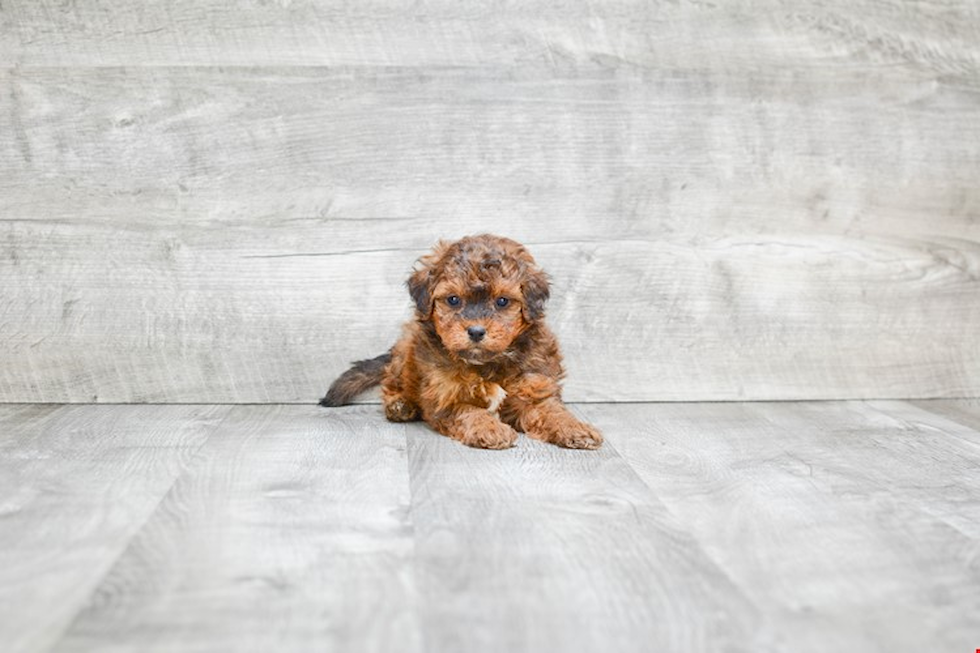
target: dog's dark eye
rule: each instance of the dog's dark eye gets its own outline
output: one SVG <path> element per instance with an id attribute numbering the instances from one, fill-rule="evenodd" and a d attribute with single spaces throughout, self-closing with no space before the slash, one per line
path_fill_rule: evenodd
<path id="1" fill-rule="evenodd" d="M 509 305 L 510 301 L 507 297 L 501 297 L 496 300 L 496 306 L 500 308 L 503 308 Z"/>
<path id="2" fill-rule="evenodd" d="M 451 306 L 460 306 L 461 300 L 457 295 L 452 295 L 446 298 L 446 302 Z"/>

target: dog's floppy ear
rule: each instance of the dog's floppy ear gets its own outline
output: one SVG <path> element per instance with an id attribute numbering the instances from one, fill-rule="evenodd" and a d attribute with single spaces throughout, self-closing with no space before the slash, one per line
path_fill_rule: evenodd
<path id="1" fill-rule="evenodd" d="M 522 311 L 525 319 L 530 322 L 536 321 L 544 316 L 544 307 L 550 296 L 549 280 L 547 274 L 535 266 L 530 266 L 527 271 L 521 286 L 524 297 Z"/>
<path id="2" fill-rule="evenodd" d="M 416 305 L 416 308 L 421 317 L 426 318 L 430 316 L 432 309 L 432 299 L 430 287 L 430 280 L 431 274 L 428 269 L 424 268 L 414 271 L 407 281 L 409 293 Z"/>
<path id="3" fill-rule="evenodd" d="M 407 281 L 407 286 L 411 297 L 415 303 L 419 316 L 427 320 L 432 313 L 434 299 L 432 293 L 436 283 L 437 271 L 440 261 L 447 247 L 446 243 L 440 241 L 432 252 L 418 259 L 416 268 Z"/>

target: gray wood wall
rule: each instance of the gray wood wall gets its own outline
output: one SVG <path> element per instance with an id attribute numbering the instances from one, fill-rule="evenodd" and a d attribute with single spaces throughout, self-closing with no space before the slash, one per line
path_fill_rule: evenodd
<path id="1" fill-rule="evenodd" d="M 572 400 L 678 400 L 960 396 L 980 394 L 980 7 L 974 0 L 868 0 L 685 2 L 466 2 L 182 0 L 172 2 L 5 0 L 0 5 L 0 402 L 311 402 L 351 360 L 380 353 L 392 343 L 410 308 L 402 283 L 414 259 L 436 239 L 492 230 L 525 241 L 555 279 L 550 319 L 563 341 L 569 369 L 566 396 Z"/>

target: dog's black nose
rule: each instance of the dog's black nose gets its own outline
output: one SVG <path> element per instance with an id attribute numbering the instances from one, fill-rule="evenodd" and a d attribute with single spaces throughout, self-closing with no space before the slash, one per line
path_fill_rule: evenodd
<path id="1" fill-rule="evenodd" d="M 481 326 L 475 325 L 467 328 L 467 332 L 471 340 L 475 342 L 478 342 L 482 340 L 486 334 L 486 329 Z"/>

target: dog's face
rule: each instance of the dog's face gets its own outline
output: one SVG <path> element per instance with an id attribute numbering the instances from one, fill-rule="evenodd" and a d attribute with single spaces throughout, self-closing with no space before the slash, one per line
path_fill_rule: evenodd
<path id="1" fill-rule="evenodd" d="M 415 302 L 419 319 L 431 321 L 444 347 L 452 354 L 469 363 L 477 365 L 488 362 L 507 351 L 516 338 L 536 321 L 542 318 L 549 291 L 547 278 L 524 247 L 515 241 L 490 235 L 463 238 L 453 243 L 440 242 L 431 253 L 419 259 L 419 267 L 408 280 L 409 291 Z"/>

